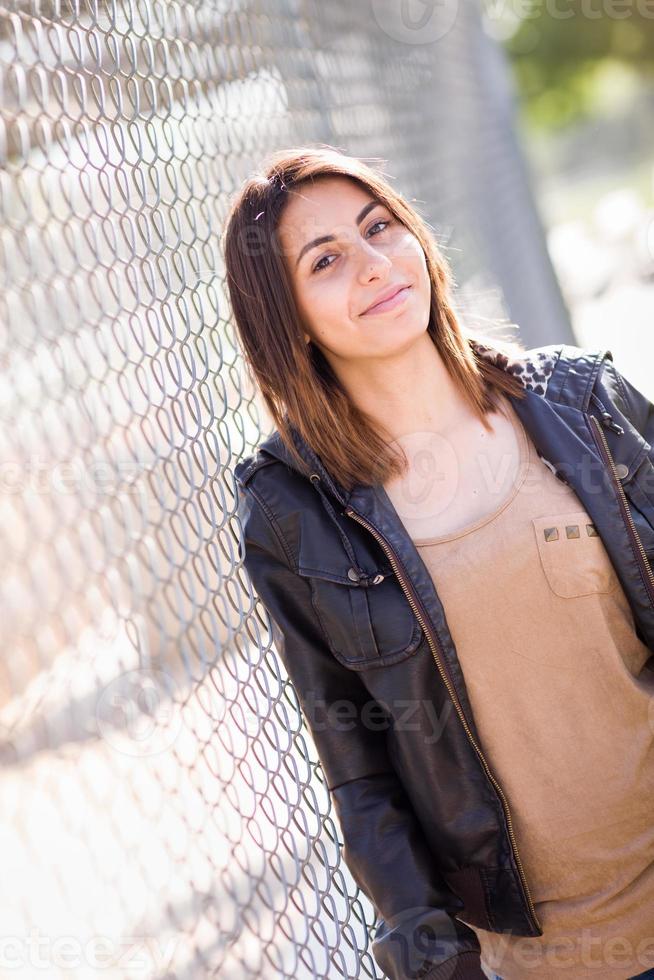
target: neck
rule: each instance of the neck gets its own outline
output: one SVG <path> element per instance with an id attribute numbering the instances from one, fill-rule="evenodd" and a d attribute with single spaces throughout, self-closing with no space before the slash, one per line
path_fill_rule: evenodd
<path id="1" fill-rule="evenodd" d="M 411 433 L 427 431 L 446 433 L 472 417 L 473 413 L 455 381 L 449 374 L 442 357 L 426 331 L 413 346 L 392 358 L 366 363 L 364 376 L 356 370 L 341 372 L 341 380 L 356 405 L 396 439 Z"/>

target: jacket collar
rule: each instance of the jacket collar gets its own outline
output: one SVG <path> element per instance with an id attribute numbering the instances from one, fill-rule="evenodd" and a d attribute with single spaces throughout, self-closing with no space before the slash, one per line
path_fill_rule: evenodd
<path id="1" fill-rule="evenodd" d="M 580 349 L 562 344 L 542 346 L 524 351 L 518 358 L 510 358 L 498 348 L 469 337 L 470 345 L 478 359 L 483 359 L 517 378 L 525 390 L 545 399 L 566 404 L 573 408 L 586 410 L 596 375 L 606 357 L 612 358 L 611 351 L 604 349 Z M 355 487 L 350 493 L 332 478 L 323 465 L 320 458 L 305 441 L 293 426 L 291 430 L 295 446 L 311 473 L 317 473 L 322 483 L 343 506 L 349 503 L 351 496 L 362 488 Z M 297 472 L 298 468 L 276 429 L 271 436 L 259 444 L 260 450 L 280 460 Z"/>

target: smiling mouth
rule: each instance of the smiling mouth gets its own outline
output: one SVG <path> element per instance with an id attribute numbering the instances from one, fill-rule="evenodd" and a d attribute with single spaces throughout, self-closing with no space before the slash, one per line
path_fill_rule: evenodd
<path id="1" fill-rule="evenodd" d="M 362 314 L 364 316 L 384 312 L 393 308 L 403 302 L 411 287 L 408 285 L 399 288 L 392 296 L 385 300 L 378 303 L 371 307 Z"/>

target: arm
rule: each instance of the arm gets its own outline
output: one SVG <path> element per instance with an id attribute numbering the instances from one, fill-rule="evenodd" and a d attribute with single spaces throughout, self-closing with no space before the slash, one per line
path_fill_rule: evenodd
<path id="1" fill-rule="evenodd" d="M 343 858 L 357 884 L 371 902 L 380 921 L 371 949 L 377 964 L 391 980 L 485 980 L 480 965 L 479 944 L 473 929 L 453 917 L 462 904 L 437 872 L 435 863 L 401 783 L 387 755 L 384 731 L 370 721 L 373 701 L 358 674 L 340 665 L 330 653 L 312 606 L 310 583 L 291 569 L 292 558 L 272 517 L 250 484 L 246 491 L 238 483 L 239 515 L 244 531 L 244 566 L 269 615 L 277 651 L 297 692 L 302 712 L 315 743 L 344 839 Z M 347 722 L 337 712 L 347 706 Z"/>

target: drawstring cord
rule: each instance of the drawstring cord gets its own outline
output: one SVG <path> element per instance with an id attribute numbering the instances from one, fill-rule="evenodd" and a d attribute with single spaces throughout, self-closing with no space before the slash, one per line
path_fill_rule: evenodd
<path id="1" fill-rule="evenodd" d="M 361 568 L 358 563 L 350 542 L 346 534 L 338 521 L 333 507 L 321 485 L 321 480 L 320 475 L 316 473 L 311 473 L 310 479 L 320 495 L 322 501 L 332 521 L 335 525 L 338 531 L 351 564 L 350 572 L 356 574 L 359 584 L 363 586 L 367 586 L 380 583 L 384 579 L 384 575 L 377 573 L 373 575 L 367 575 Z"/>

